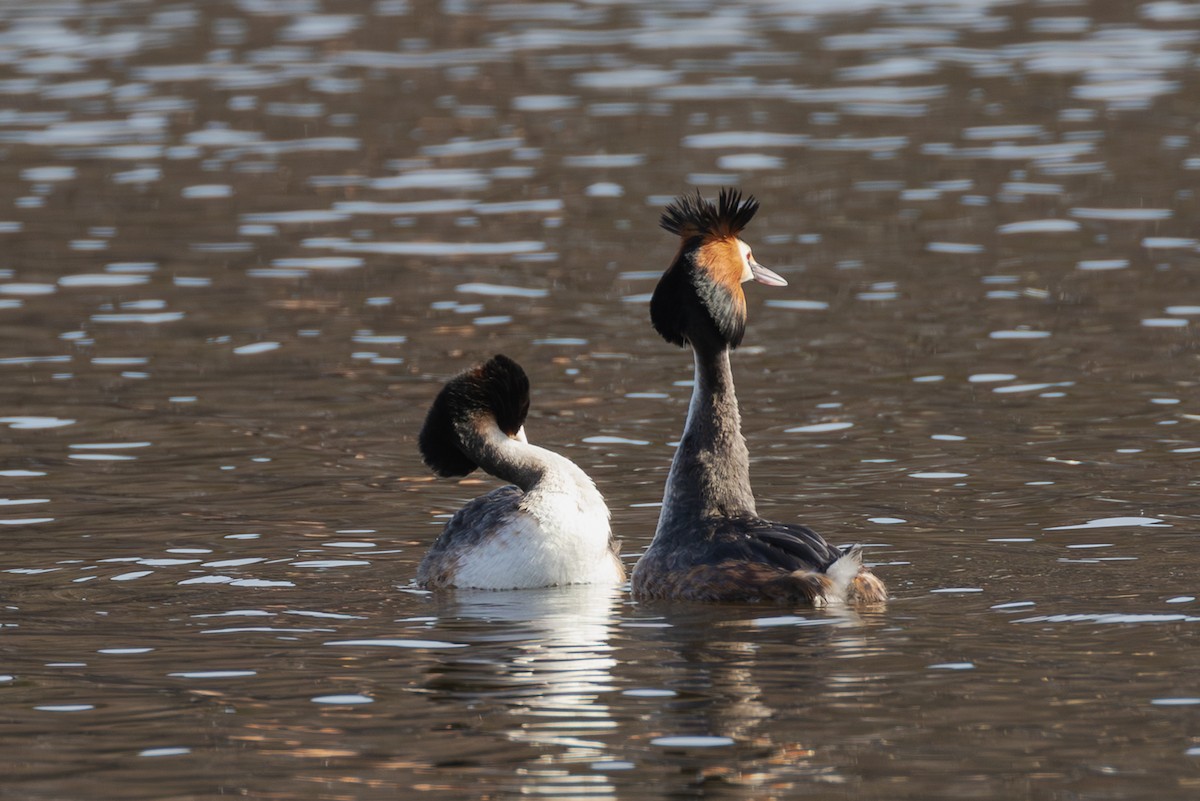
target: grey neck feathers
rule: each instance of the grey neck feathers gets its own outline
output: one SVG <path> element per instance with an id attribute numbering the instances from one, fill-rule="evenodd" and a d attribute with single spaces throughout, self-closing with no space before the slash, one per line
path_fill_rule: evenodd
<path id="1" fill-rule="evenodd" d="M 515 485 L 527 493 L 535 489 L 550 490 L 565 490 L 579 487 L 581 479 L 591 487 L 590 479 L 570 460 L 546 449 L 510 438 L 499 429 L 491 418 L 482 418 L 475 425 L 459 428 L 460 440 L 464 451 L 482 469 L 491 475 Z"/>
<path id="2" fill-rule="evenodd" d="M 740 416 L 733 383 L 728 347 L 717 350 L 694 349 L 695 382 L 683 435 L 673 460 L 666 486 L 658 529 L 661 533 L 693 520 L 713 516 L 726 516 L 738 513 L 757 514 L 749 478 L 749 459 L 745 441 L 740 430 Z"/>

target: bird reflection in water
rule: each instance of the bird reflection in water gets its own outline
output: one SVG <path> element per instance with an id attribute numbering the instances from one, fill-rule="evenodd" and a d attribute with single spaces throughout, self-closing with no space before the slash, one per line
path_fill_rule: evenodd
<path id="1" fill-rule="evenodd" d="M 648 658 L 621 679 L 671 693 L 669 697 L 649 697 L 638 741 L 627 744 L 643 767 L 655 766 L 663 776 L 663 798 L 694 798 L 722 787 L 721 798 L 761 798 L 763 791 L 786 792 L 789 787 L 818 783 L 841 784 L 853 778 L 819 755 L 826 715 L 856 715 L 875 705 L 869 682 L 851 666 L 872 647 L 861 631 L 872 621 L 849 608 L 799 615 L 765 615 L 762 607 L 699 608 L 688 605 L 640 606 L 644 618 L 627 622 L 621 633 L 645 641 L 635 646 Z M 658 659 L 645 650 L 658 644 Z M 781 649 L 792 652 L 792 658 L 781 659 Z"/>
<path id="2" fill-rule="evenodd" d="M 521 751 L 480 755 L 490 765 L 457 763 L 459 768 L 479 767 L 494 775 L 497 762 L 505 762 L 513 769 L 502 790 L 546 798 L 616 798 L 616 791 L 607 775 L 592 770 L 592 764 L 614 761 L 608 742 L 618 727 L 607 704 L 597 702 L 600 695 L 616 689 L 612 671 L 616 663 L 610 639 L 621 590 L 609 586 L 580 585 L 536 590 L 497 592 L 461 590 L 435 598 L 439 630 L 469 647 L 440 653 L 423 686 L 431 698 L 465 708 L 476 721 L 474 728 L 499 735 L 510 743 L 527 747 Z"/>

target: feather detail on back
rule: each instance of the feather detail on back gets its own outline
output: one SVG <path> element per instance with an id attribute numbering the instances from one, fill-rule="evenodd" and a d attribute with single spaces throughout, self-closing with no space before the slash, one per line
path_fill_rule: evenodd
<path id="1" fill-rule="evenodd" d="M 505 486 L 471 501 L 450 520 L 417 569 L 417 583 L 430 589 L 463 588 L 494 590 L 520 589 L 575 584 L 613 584 L 624 580 L 624 570 L 616 551 L 617 543 L 611 539 L 607 512 L 582 506 L 578 499 L 562 493 L 524 493 L 515 486 Z"/>

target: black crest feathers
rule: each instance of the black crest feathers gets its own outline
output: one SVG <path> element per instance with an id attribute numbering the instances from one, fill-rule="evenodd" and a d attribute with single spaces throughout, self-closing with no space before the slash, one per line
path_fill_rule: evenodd
<path id="1" fill-rule="evenodd" d="M 430 408 L 419 436 L 418 444 L 424 463 L 440 477 L 466 476 L 478 466 L 463 450 L 459 431 L 461 426 L 470 426 L 484 414 L 494 418 L 496 425 L 507 435 L 515 435 L 524 424 L 530 405 L 530 386 L 528 378 L 521 365 L 499 353 L 487 361 L 476 365 L 454 377 L 441 389 Z"/>
<path id="2" fill-rule="evenodd" d="M 698 189 L 694 195 L 681 195 L 669 204 L 660 219 L 660 225 L 663 229 L 685 238 L 697 236 L 718 238 L 735 237 L 747 226 L 758 210 L 760 204 L 752 195 L 743 200 L 740 191 L 732 188 L 725 188 L 720 191 L 716 204 L 703 198 Z"/>

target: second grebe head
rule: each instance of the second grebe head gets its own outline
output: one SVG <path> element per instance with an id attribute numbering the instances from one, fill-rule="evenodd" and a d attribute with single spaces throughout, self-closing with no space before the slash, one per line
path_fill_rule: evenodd
<path id="1" fill-rule="evenodd" d="M 419 436 L 419 449 L 425 464 L 440 477 L 466 476 L 479 466 L 465 452 L 462 446 L 462 436 L 471 436 L 489 426 L 494 426 L 511 438 L 526 442 L 523 426 L 530 407 L 530 386 L 528 378 L 520 365 L 502 354 L 497 355 L 464 371 L 447 382 L 433 402 Z"/>
<path id="2" fill-rule="evenodd" d="M 738 237 L 759 209 L 759 203 L 752 195 L 743 200 L 738 189 L 722 189 L 716 205 L 699 194 L 680 196 L 668 205 L 660 220 L 661 227 L 681 237 L 680 251 L 657 285 L 651 301 L 651 320 L 656 330 L 666 341 L 680 346 L 737 347 L 743 336 L 746 320 L 746 304 L 741 284 L 751 279 L 771 286 L 785 286 L 787 281 L 755 261 L 750 246 Z"/>

